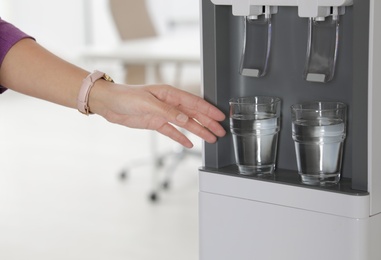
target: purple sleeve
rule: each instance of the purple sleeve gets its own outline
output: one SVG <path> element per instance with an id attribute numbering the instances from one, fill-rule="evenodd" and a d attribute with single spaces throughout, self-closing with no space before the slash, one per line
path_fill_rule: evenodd
<path id="1" fill-rule="evenodd" d="M 7 53 L 15 43 L 24 38 L 32 38 L 11 24 L 5 21 L 0 18 L 0 67 Z M 4 92 L 6 88 L 0 85 L 0 94 Z"/>

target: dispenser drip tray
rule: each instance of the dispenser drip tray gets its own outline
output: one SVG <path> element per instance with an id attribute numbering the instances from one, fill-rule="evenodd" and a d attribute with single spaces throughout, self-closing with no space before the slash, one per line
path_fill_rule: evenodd
<path id="1" fill-rule="evenodd" d="M 219 168 L 201 167 L 199 171 L 203 171 L 212 173 L 225 175 L 232 176 L 239 178 L 244 178 L 259 181 L 271 182 L 288 185 L 301 187 L 310 189 L 314 189 L 345 194 L 349 195 L 358 196 L 364 196 L 369 195 L 369 192 L 361 190 L 352 189 L 352 182 L 350 178 L 342 178 L 338 184 L 329 186 L 318 186 L 308 185 L 301 183 L 300 177 L 297 171 L 284 169 L 277 169 L 273 175 L 265 176 L 249 176 L 240 174 L 237 165 L 230 165 L 225 167 Z"/>

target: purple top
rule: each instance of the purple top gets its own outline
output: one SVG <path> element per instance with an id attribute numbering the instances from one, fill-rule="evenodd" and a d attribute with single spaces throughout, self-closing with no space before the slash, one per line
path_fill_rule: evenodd
<path id="1" fill-rule="evenodd" d="M 0 66 L 1 66 L 5 56 L 12 46 L 20 40 L 24 38 L 32 38 L 11 24 L 5 21 L 0 18 Z M 6 88 L 0 85 L 0 94 L 4 92 Z"/>

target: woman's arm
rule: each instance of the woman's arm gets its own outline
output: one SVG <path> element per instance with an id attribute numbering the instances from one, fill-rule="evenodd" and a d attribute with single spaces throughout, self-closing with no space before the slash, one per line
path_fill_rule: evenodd
<path id="1" fill-rule="evenodd" d="M 103 80 L 97 80 L 91 90 L 89 98 L 89 105 L 91 112 L 101 115 L 110 122 L 117 123 L 128 127 L 155 130 L 169 137 L 187 147 L 192 147 L 192 144 L 186 136 L 176 129 L 173 125 L 182 127 L 199 136 L 208 142 L 212 143 L 216 141 L 216 136 L 221 137 L 225 135 L 225 131 L 217 121 L 224 120 L 225 116 L 222 112 L 201 98 L 186 92 L 167 85 L 155 85 L 133 86 L 113 83 Z M 72 108 L 76 108 L 78 94 L 83 80 L 89 72 L 63 60 L 46 50 L 33 40 L 27 38 L 19 41 L 8 51 L 0 68 L 0 85 L 24 94 L 49 101 Z"/>
<path id="2" fill-rule="evenodd" d="M 8 52 L 5 57 L 1 66 L 0 73 L 0 82 L 3 86 L 21 93 L 31 96 L 49 101 L 72 108 L 76 108 L 76 100 L 83 78 L 87 76 L 88 72 L 77 67 L 59 58 L 42 47 L 32 39 L 26 38 L 16 43 Z"/>

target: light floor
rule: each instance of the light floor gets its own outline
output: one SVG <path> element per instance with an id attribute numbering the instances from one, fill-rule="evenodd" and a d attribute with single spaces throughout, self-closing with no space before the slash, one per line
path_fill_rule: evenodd
<path id="1" fill-rule="evenodd" d="M 171 189 L 161 194 L 159 203 L 151 203 L 148 198 L 152 185 L 152 169 L 147 160 L 144 166 L 133 169 L 127 180 L 121 181 L 117 176 L 122 168 L 140 158 L 147 158 L 151 155 L 150 142 L 152 136 L 148 131 L 131 129 L 111 124 L 96 116 L 86 117 L 73 110 L 55 105 L 9 91 L 0 96 L 0 259 L 9 260 L 62 260 L 117 260 L 121 259 L 144 260 L 152 259 L 161 260 L 198 260 L 198 173 L 197 169 L 201 164 L 201 157 L 190 157 L 183 161 L 176 171 L 173 180 Z M 156 138 L 161 151 L 169 151 L 175 146 L 166 137 Z M 201 147 L 201 142 L 195 138 L 196 150 Z M 159 170 L 155 176 L 161 176 Z"/>

